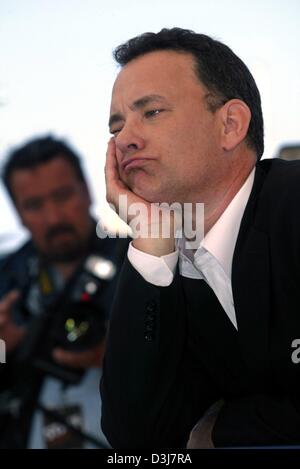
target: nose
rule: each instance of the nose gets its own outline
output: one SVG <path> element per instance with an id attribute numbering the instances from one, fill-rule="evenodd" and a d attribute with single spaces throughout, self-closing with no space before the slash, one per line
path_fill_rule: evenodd
<path id="1" fill-rule="evenodd" d="M 48 227 L 55 226 L 60 223 L 64 221 L 64 219 L 60 205 L 54 201 L 50 201 L 45 205 L 44 210 L 44 220 Z"/>
<path id="2" fill-rule="evenodd" d="M 145 141 L 141 134 L 141 132 L 137 127 L 132 125 L 126 124 L 118 134 L 116 137 L 115 141 L 117 149 L 125 156 L 126 154 L 130 154 L 138 150 L 142 150 L 145 146 Z"/>

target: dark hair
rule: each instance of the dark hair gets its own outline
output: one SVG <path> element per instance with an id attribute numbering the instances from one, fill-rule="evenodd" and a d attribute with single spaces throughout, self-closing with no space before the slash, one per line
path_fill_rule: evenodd
<path id="1" fill-rule="evenodd" d="M 258 159 L 262 156 L 264 149 L 264 143 L 263 139 L 264 133 L 260 94 L 253 77 L 247 67 L 240 58 L 236 56 L 228 46 L 203 34 L 198 34 L 190 30 L 178 28 L 162 29 L 159 33 L 148 32 L 133 38 L 116 48 L 114 52 L 114 59 L 122 66 L 140 56 L 153 51 L 162 50 L 170 50 L 192 54 L 196 61 L 196 74 L 208 90 L 210 94 L 209 108 L 213 112 L 227 101 L 235 98 L 240 99 L 247 104 L 251 112 L 251 119 L 247 135 L 247 144 L 255 150 Z"/>
<path id="2" fill-rule="evenodd" d="M 45 137 L 34 139 L 28 142 L 24 145 L 12 151 L 8 156 L 2 172 L 2 178 L 5 186 L 13 201 L 14 197 L 11 187 L 11 177 L 14 172 L 18 170 L 31 169 L 48 162 L 59 157 L 67 161 L 73 168 L 75 173 L 79 180 L 86 184 L 86 183 L 79 156 L 75 153 L 73 149 L 63 141 L 56 139 L 50 135 Z"/>

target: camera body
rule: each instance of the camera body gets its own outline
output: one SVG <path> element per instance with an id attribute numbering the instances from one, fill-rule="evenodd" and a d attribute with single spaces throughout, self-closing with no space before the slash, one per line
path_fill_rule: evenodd
<path id="1" fill-rule="evenodd" d="M 116 267 L 113 262 L 98 255 L 93 254 L 86 259 L 84 264 L 65 286 L 61 292 L 55 295 L 45 295 L 41 293 L 42 287 L 41 272 L 37 269 L 31 269 L 27 278 L 27 283 L 23 286 L 19 300 L 16 305 L 14 315 L 16 322 L 27 324 L 28 333 L 17 355 L 18 362 L 29 363 L 44 373 L 52 375 L 70 384 L 74 384 L 80 380 L 84 370 L 70 368 L 56 363 L 51 356 L 54 348 L 58 347 L 68 351 L 77 352 L 83 351 L 93 347 L 100 343 L 105 337 L 108 315 L 107 306 L 105 300 L 116 272 Z"/>

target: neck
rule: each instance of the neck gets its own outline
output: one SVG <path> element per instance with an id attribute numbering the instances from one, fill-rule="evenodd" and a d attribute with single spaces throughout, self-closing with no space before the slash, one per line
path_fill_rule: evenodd
<path id="1" fill-rule="evenodd" d="M 211 184 L 206 194 L 200 196 L 199 200 L 204 203 L 204 237 L 221 216 L 245 182 L 253 169 L 255 165 L 255 157 L 242 160 L 241 158 L 237 161 L 243 161 L 243 164 L 233 165 L 228 172 L 228 174 L 222 174 L 219 180 Z M 196 226 L 196 211 L 194 208 L 192 214 L 193 226 Z"/>
<path id="2" fill-rule="evenodd" d="M 65 281 L 67 281 L 74 273 L 79 266 L 82 260 L 83 259 L 77 259 L 77 260 L 69 262 L 57 262 L 53 263 L 53 265 L 54 269 L 58 271 Z"/>

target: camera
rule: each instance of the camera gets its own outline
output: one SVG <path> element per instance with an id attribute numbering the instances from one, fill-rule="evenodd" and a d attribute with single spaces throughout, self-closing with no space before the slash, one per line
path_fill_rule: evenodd
<path id="1" fill-rule="evenodd" d="M 116 272 L 116 267 L 113 262 L 96 255 L 91 255 L 86 260 L 83 266 L 67 284 L 60 295 L 43 295 L 43 279 L 40 271 L 28 277 L 29 281 L 24 286 L 14 313 L 17 322 L 26 324 L 28 332 L 17 356 L 19 363 L 28 363 L 42 373 L 54 376 L 70 384 L 76 384 L 82 377 L 84 370 L 71 368 L 57 363 L 52 359 L 52 352 L 54 348 L 58 347 L 71 352 L 80 352 L 94 347 L 103 340 L 106 332 L 107 314 L 108 307 L 104 302 Z"/>

